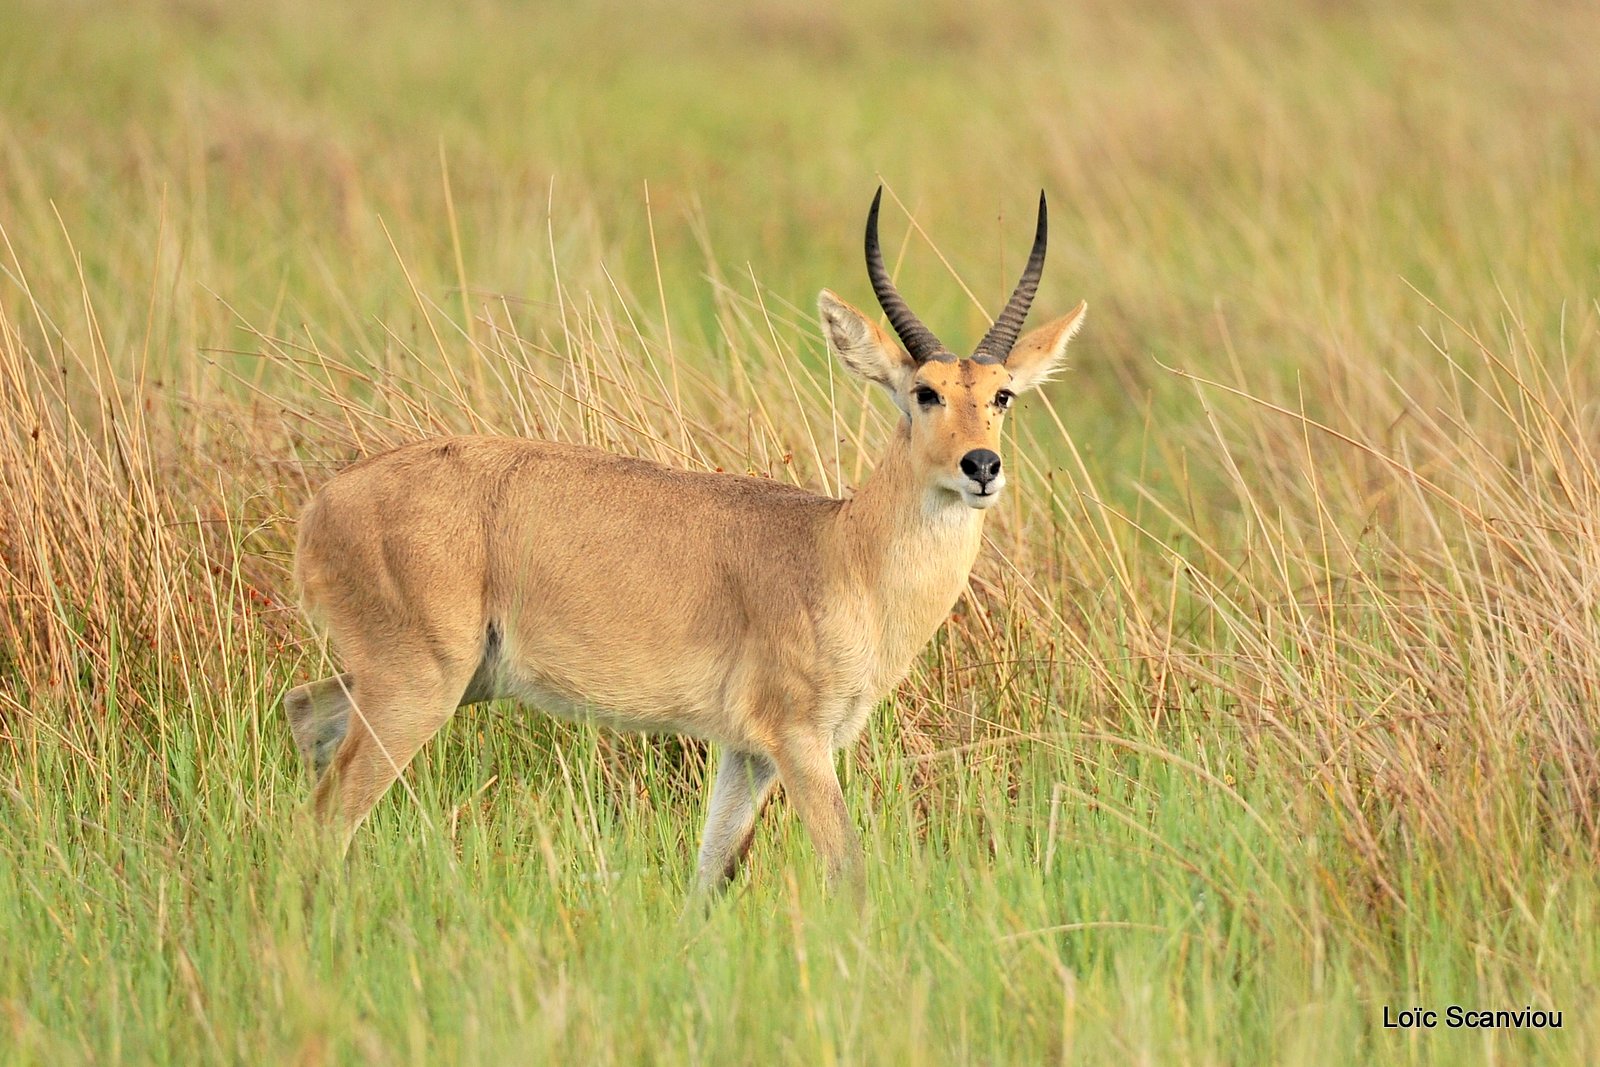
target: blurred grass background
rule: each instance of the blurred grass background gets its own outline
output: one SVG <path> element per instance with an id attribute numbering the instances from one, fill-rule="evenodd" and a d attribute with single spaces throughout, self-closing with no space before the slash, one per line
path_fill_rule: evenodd
<path id="1" fill-rule="evenodd" d="M 0 6 L 0 1056 L 17 1062 L 502 1060 L 1274 1062 L 1593 1059 L 1600 821 L 1600 485 L 1596 300 L 1600 253 L 1600 15 L 1582 2 L 931 4 L 227 4 L 198 2 Z M 581 439 L 690 466 L 744 469 L 831 491 L 860 482 L 889 426 L 887 404 L 829 369 L 811 310 L 822 285 L 870 307 L 859 245 L 865 207 L 880 180 L 892 194 L 884 235 L 902 292 L 948 343 L 971 344 L 1016 279 L 1041 185 L 1052 198 L 1052 241 L 1038 315 L 1091 303 L 1069 374 L 1012 420 L 1014 484 L 968 598 L 846 765 L 847 793 L 877 852 L 865 921 L 826 906 L 792 817 L 770 812 L 746 884 L 702 929 L 673 922 L 699 819 L 702 750 L 541 722 L 507 706 L 465 711 L 385 804 L 344 879 L 319 877 L 296 815 L 307 791 L 276 704 L 286 686 L 325 667 L 292 606 L 287 563 L 297 508 L 339 464 L 421 434 L 476 428 Z M 1565 1008 L 1561 1033 L 1403 1034 L 1381 1028 L 1383 1005 Z"/>

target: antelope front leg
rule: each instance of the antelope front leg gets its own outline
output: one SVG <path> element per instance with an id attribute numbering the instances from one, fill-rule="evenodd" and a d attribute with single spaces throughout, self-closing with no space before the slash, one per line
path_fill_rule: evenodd
<path id="1" fill-rule="evenodd" d="M 865 889 L 864 852 L 858 833 L 850 820 L 835 768 L 833 751 L 827 741 L 821 738 L 801 737 L 785 742 L 775 755 L 778 773 L 790 803 L 794 806 L 824 864 L 830 887 L 843 883 L 856 899 L 863 899 Z"/>
<path id="2" fill-rule="evenodd" d="M 766 756 L 726 749 L 720 759 L 711 797 L 699 856 L 696 883 L 696 896 L 705 897 L 721 891 L 732 878 L 751 844 L 760 811 L 776 786 L 777 768 Z"/>

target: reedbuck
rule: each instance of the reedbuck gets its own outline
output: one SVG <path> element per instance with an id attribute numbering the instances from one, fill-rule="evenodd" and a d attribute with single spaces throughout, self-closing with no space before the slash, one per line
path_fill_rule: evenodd
<path id="1" fill-rule="evenodd" d="M 970 358 L 955 357 L 912 313 L 884 270 L 877 230 L 881 188 L 866 221 L 866 261 L 873 289 L 903 348 L 868 316 L 825 289 L 818 298 L 826 345 L 851 372 L 886 389 L 903 416 L 874 474 L 850 499 L 833 499 L 764 479 L 682 470 L 574 445 L 495 437 L 456 437 L 415 443 L 359 462 L 330 481 L 307 507 L 300 526 L 296 569 L 305 608 L 323 620 L 348 672 L 297 687 L 284 700 L 294 739 L 316 775 L 314 812 L 337 830 L 343 848 L 385 790 L 460 705 L 504 697 L 623 728 L 699 736 L 722 746 L 698 858 L 697 889 L 717 891 L 732 877 L 750 845 L 759 811 L 780 781 L 830 875 L 861 889 L 864 855 L 835 774 L 835 753 L 857 736 L 875 705 L 902 677 L 961 595 L 980 546 L 984 515 L 1005 485 L 999 450 L 1003 417 L 1016 395 L 1039 384 L 1058 366 L 1086 305 L 1017 341 L 1042 271 L 1048 230 L 1042 193 L 1032 254 L 1012 296 Z"/>

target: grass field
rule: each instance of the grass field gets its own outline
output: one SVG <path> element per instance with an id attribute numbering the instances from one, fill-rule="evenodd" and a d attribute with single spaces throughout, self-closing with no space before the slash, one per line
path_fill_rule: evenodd
<path id="1" fill-rule="evenodd" d="M 1403 1063 L 1595 1062 L 1600 1050 L 1600 53 L 1600 19 L 1587 3 L 950 3 L 575 4 L 21 3 L 0 5 L 0 1062 Z M 892 426 L 889 404 L 829 366 L 812 309 L 821 286 L 870 306 L 859 242 L 867 201 L 884 181 L 887 253 L 911 305 L 954 346 L 971 345 L 1016 279 L 1041 185 L 1052 197 L 1052 245 L 1035 321 L 1090 301 L 1069 373 L 1012 417 L 1009 488 L 967 598 L 842 767 L 871 858 L 865 913 L 827 898 L 794 815 L 774 804 L 735 892 L 703 922 L 679 920 L 701 816 L 704 748 L 555 723 L 507 704 L 465 709 L 381 805 L 343 870 L 320 863 L 303 813 L 309 788 L 278 705 L 287 687 L 328 670 L 288 581 L 296 512 L 316 487 L 350 460 L 429 433 L 481 430 L 585 441 L 698 469 L 745 470 L 836 493 L 860 483 Z M 1561 1030 L 1448 1029 L 1448 1005 L 1562 1011 Z M 1384 1015 L 1417 1005 L 1441 1012 L 1436 1030 L 1385 1029 Z"/>

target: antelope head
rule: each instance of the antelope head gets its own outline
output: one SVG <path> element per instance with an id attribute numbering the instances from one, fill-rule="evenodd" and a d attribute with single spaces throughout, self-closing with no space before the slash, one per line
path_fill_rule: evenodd
<path id="1" fill-rule="evenodd" d="M 1087 305 L 1082 302 L 1069 314 L 1018 339 L 1042 273 L 1047 240 L 1047 205 L 1041 191 L 1033 249 L 1015 291 L 971 356 L 962 359 L 947 349 L 910 309 L 893 284 L 884 266 L 878 235 L 881 187 L 868 212 L 865 249 L 868 273 L 879 303 L 899 339 L 898 345 L 876 322 L 827 289 L 820 294 L 819 307 L 828 347 L 853 374 L 883 386 L 907 419 L 913 465 L 929 491 L 958 499 L 974 510 L 993 506 L 1006 482 L 999 451 L 1002 420 L 1017 395 L 1046 381 L 1062 362 L 1067 344 L 1082 324 Z"/>

